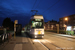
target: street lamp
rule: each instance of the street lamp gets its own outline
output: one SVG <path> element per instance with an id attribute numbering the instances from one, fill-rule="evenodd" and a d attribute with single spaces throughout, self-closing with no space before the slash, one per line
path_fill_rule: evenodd
<path id="1" fill-rule="evenodd" d="M 68 18 L 66 16 L 65 21 L 67 21 L 67 24 L 65 25 L 68 25 Z"/>
<path id="2" fill-rule="evenodd" d="M 68 18 L 66 16 L 65 21 L 68 21 Z"/>
<path id="3" fill-rule="evenodd" d="M 66 16 L 65 21 L 67 21 L 66 27 L 64 28 L 67 28 L 68 22 L 68 18 Z M 66 34 L 67 34 L 67 33 L 66 32 Z"/>

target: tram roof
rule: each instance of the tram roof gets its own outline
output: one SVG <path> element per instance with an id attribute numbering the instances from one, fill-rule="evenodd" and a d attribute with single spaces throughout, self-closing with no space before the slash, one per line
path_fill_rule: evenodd
<path id="1" fill-rule="evenodd" d="M 33 15 L 32 14 L 31 19 L 43 19 L 43 15 Z"/>

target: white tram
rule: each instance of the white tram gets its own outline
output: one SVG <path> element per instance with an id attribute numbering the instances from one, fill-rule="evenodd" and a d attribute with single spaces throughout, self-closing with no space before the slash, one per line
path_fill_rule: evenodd
<path id="1" fill-rule="evenodd" d="M 44 19 L 42 15 L 33 15 L 33 17 L 32 15 L 29 23 L 25 28 L 26 30 L 24 31 L 28 32 L 29 35 L 34 38 L 43 38 L 44 34 Z"/>

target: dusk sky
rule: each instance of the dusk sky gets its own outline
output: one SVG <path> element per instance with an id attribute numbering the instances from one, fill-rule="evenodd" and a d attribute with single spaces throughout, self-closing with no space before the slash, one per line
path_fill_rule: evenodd
<path id="1" fill-rule="evenodd" d="M 0 0 L 0 26 L 2 26 L 2 24 L 3 20 L 7 17 L 11 18 L 11 21 L 18 20 L 19 24 L 22 24 L 23 26 L 27 23 L 29 22 L 31 15 L 32 15 L 34 14 L 30 11 L 33 10 L 38 10 L 38 13 L 36 14 L 43 15 L 44 19 L 45 23 L 46 22 L 53 19 L 54 20 L 59 21 L 59 18 L 66 16 L 68 16 L 74 14 L 75 14 L 75 0 Z"/>

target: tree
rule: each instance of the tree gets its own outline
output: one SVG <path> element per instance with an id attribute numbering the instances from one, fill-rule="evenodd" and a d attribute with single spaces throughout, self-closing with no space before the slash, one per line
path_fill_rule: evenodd
<path id="1" fill-rule="evenodd" d="M 11 20 L 10 18 L 6 18 L 4 19 L 2 24 L 4 28 L 7 28 L 8 26 L 9 29 L 13 29 L 14 25 L 14 24 Z"/>

